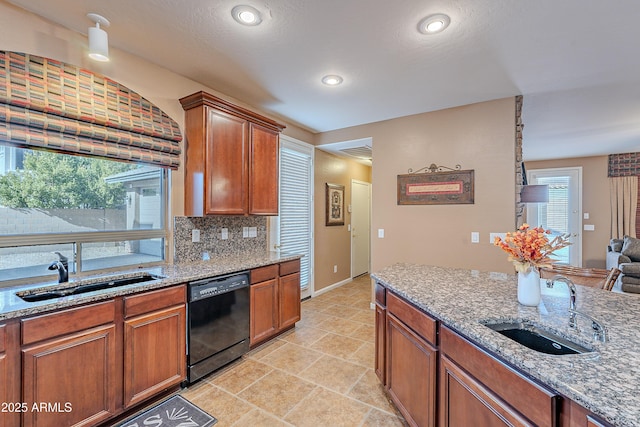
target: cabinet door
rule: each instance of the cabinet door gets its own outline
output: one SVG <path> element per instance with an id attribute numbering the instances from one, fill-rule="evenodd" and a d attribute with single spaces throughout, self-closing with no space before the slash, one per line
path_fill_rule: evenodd
<path id="1" fill-rule="evenodd" d="M 251 285 L 250 288 L 250 346 L 263 341 L 274 335 L 278 329 L 278 279 L 274 279 Z"/>
<path id="2" fill-rule="evenodd" d="M 278 177 L 279 164 L 278 160 L 279 156 L 279 133 L 255 124 L 250 124 L 249 180 L 249 214 L 260 215 L 278 215 L 278 190 L 279 186 Z"/>
<path id="3" fill-rule="evenodd" d="M 124 330 L 124 398 L 125 408 L 133 405 L 163 390 L 180 383 L 186 376 L 186 309 L 184 304 L 130 318 L 125 321 Z"/>
<path id="4" fill-rule="evenodd" d="M 387 313 L 387 352 L 386 356 L 387 364 L 386 376 L 387 388 L 392 399 L 410 425 L 424 427 L 435 426 L 436 378 L 437 350 L 422 339 L 391 314 Z"/>
<path id="5" fill-rule="evenodd" d="M 28 411 L 23 414 L 23 426 L 28 427 L 91 426 L 115 415 L 119 384 L 116 356 L 116 325 L 110 324 L 36 344 L 22 349 L 23 367 L 23 400 L 28 406 Z M 34 410 L 33 404 L 43 410 Z"/>
<path id="6" fill-rule="evenodd" d="M 248 156 L 248 121 L 214 110 L 209 108 L 208 113 L 206 146 L 206 158 L 205 207 L 205 214 L 243 214 L 247 212 L 247 198 L 248 188 L 247 184 L 248 168 L 247 160 Z"/>
<path id="7" fill-rule="evenodd" d="M 447 357 L 443 356 L 440 359 L 440 427 L 447 427 L 467 426 L 481 427 L 528 426 L 534 426 L 483 385 L 470 376 Z"/>
<path id="8" fill-rule="evenodd" d="M 386 356 L 385 358 L 386 336 L 386 309 L 376 302 L 375 307 L 375 372 L 383 385 L 386 385 L 385 370 Z"/>
<path id="9" fill-rule="evenodd" d="M 8 404 L 0 412 L 0 427 L 12 427 L 20 424 L 20 410 L 14 406 L 16 402 L 21 402 L 20 393 L 20 365 L 19 342 L 20 327 L 18 321 L 9 321 L 8 323 L 0 325 L 0 404 Z"/>
<path id="10" fill-rule="evenodd" d="M 300 273 L 294 273 L 279 278 L 279 322 L 278 329 L 283 330 L 294 325 L 301 317 L 300 284 Z"/>

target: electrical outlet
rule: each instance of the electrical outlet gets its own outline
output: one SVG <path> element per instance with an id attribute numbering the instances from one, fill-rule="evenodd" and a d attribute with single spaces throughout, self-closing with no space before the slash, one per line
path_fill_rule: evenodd
<path id="1" fill-rule="evenodd" d="M 200 230 L 198 229 L 192 229 L 192 242 L 195 243 L 200 242 Z"/>
<path id="2" fill-rule="evenodd" d="M 471 232 L 471 242 L 474 243 L 479 243 L 479 232 Z"/>
<path id="3" fill-rule="evenodd" d="M 337 273 L 337 269 L 338 267 L 339 266 L 335 265 L 333 267 L 333 272 L 336 273 Z"/>
<path id="4" fill-rule="evenodd" d="M 221 231 L 221 239 L 223 240 L 227 240 L 229 236 L 228 235 L 228 229 L 226 228 L 222 228 Z"/>
<path id="5" fill-rule="evenodd" d="M 384 238 L 385 233 L 384 229 L 378 229 L 378 238 Z"/>
<path id="6" fill-rule="evenodd" d="M 253 238 L 257 237 L 257 227 L 249 227 L 249 236 L 247 237 Z"/>
<path id="7" fill-rule="evenodd" d="M 249 236 L 249 227 L 243 227 L 243 238 L 248 238 Z"/>

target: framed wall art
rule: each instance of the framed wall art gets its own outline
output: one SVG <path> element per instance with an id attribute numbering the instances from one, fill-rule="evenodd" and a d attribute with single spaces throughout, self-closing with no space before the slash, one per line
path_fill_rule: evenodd
<path id="1" fill-rule="evenodd" d="M 397 205 L 429 205 L 452 204 L 474 204 L 474 170 L 453 170 L 451 171 L 433 171 L 422 173 L 411 173 L 397 176 Z"/>
<path id="2" fill-rule="evenodd" d="M 345 189 L 343 185 L 341 185 L 326 183 L 326 219 L 325 226 L 340 226 L 344 225 L 344 195 Z"/>

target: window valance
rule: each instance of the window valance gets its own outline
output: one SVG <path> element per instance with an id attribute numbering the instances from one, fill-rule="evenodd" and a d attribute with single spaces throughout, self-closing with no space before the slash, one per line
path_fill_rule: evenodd
<path id="1" fill-rule="evenodd" d="M 157 107 L 132 90 L 99 74 L 57 61 L 23 53 L 0 51 L 0 139 L 18 147 L 47 149 L 85 155 L 104 157 L 177 169 L 179 165 L 181 135 L 177 123 Z"/>

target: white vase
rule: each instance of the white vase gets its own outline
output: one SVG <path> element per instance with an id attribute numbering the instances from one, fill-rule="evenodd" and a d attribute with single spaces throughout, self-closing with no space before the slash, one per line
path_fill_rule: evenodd
<path id="1" fill-rule="evenodd" d="M 538 306 L 541 300 L 540 279 L 539 271 L 534 268 L 530 268 L 523 272 L 518 272 L 518 278 L 517 297 L 520 304 L 527 306 Z"/>

